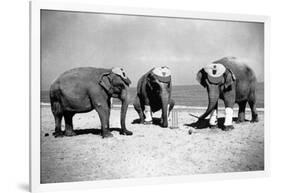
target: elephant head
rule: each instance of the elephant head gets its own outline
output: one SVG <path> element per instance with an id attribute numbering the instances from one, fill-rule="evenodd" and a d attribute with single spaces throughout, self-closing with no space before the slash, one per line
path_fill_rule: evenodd
<path id="1" fill-rule="evenodd" d="M 124 92 L 128 91 L 127 90 L 127 89 L 131 83 L 130 79 L 126 76 L 126 74 L 122 68 L 113 68 L 112 70 L 106 73 L 102 74 L 99 83 L 106 91 L 109 95 L 115 98 L 118 98 L 123 99 Z"/>
<path id="2" fill-rule="evenodd" d="M 149 97 L 156 100 L 160 99 L 161 103 L 160 101 L 162 112 L 161 125 L 164 127 L 168 127 L 168 105 L 170 100 L 171 94 L 171 72 L 169 68 L 165 66 L 163 67 L 159 67 L 152 69 L 149 73 L 147 77 L 147 87 L 153 92 L 147 92 L 149 93 L 153 93 L 154 96 Z M 156 101 L 155 104 L 159 104 L 159 101 Z"/>
<path id="3" fill-rule="evenodd" d="M 128 88 L 131 83 L 131 82 L 122 68 L 113 68 L 112 70 L 106 73 L 102 74 L 99 83 L 106 91 L 110 97 L 118 98 L 120 99 L 122 103 L 121 110 L 121 117 L 120 115 L 121 123 L 121 127 L 125 129 L 125 119 L 129 102 L 129 99 Z"/>
<path id="4" fill-rule="evenodd" d="M 199 117 L 199 120 L 207 117 L 217 105 L 218 100 L 222 94 L 234 88 L 234 83 L 236 80 L 235 76 L 231 70 L 226 68 L 224 65 L 217 63 L 212 63 L 201 69 L 197 74 L 197 80 L 201 85 L 207 89 L 208 95 L 208 107 L 205 113 Z"/>

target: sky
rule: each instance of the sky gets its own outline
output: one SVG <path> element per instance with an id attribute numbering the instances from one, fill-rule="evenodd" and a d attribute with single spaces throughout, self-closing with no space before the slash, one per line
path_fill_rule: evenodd
<path id="1" fill-rule="evenodd" d="M 228 21 L 206 20 L 179 18 L 156 17 L 91 13 L 41 10 L 41 89 L 45 90 L 49 89 L 50 85 L 60 74 L 69 69 L 77 67 L 88 66 L 105 68 L 122 67 L 125 71 L 132 82 L 132 86 L 135 87 L 139 78 L 153 67 L 162 66 L 167 66 L 171 69 L 173 85 L 183 85 L 198 84 L 196 81 L 196 73 L 205 65 L 226 56 L 235 56 L 247 62 L 250 67 L 255 71 L 259 82 L 264 82 L 264 27 L 262 23 L 237 22 Z"/>

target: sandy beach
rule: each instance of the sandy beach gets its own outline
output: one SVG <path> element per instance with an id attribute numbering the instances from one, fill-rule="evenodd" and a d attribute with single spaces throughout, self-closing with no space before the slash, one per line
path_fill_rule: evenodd
<path id="1" fill-rule="evenodd" d="M 194 129 L 193 124 L 197 119 L 189 114 L 199 116 L 205 110 L 197 109 L 178 109 L 178 119 L 179 129 L 162 128 L 157 125 L 142 125 L 137 123 L 138 115 L 132 107 L 128 109 L 126 120 L 127 128 L 134 132 L 133 136 L 124 136 L 119 134 L 118 129 L 120 125 L 119 121 L 120 117 L 120 110 L 117 108 L 111 109 L 110 124 L 114 138 L 102 139 L 100 132 L 100 121 L 95 111 L 88 113 L 75 115 L 73 120 L 74 126 L 77 136 L 71 137 L 55 138 L 51 135 L 54 131 L 54 119 L 49 105 L 43 105 L 41 109 L 41 183 L 48 183 L 82 181 L 86 181 L 110 179 L 131 178 L 167 176 L 230 172 L 253 171 L 264 169 L 264 114 L 262 110 L 258 112 L 260 121 L 257 123 L 246 122 L 241 124 L 234 124 L 235 129 L 231 131 L 226 132 L 219 129 L 209 129 L 204 124 L 198 129 Z M 219 124 L 223 124 L 223 111 L 219 111 Z M 248 110 L 246 114 L 246 119 L 250 120 L 251 116 Z M 161 113 L 156 113 L 154 117 L 159 117 Z M 194 132 L 190 135 L 190 128 Z M 237 111 L 235 111 L 235 117 L 237 117 Z M 155 122 L 159 121 L 155 118 Z"/>

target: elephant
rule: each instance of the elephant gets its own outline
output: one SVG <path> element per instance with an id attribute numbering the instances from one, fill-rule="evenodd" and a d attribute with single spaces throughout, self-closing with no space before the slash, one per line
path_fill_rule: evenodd
<path id="1" fill-rule="evenodd" d="M 164 128 L 168 127 L 168 115 L 173 108 L 175 103 L 173 99 L 171 99 L 172 84 L 171 81 L 171 72 L 168 67 L 164 66 L 165 67 L 157 67 L 150 70 L 140 78 L 137 84 L 137 94 L 134 101 L 133 105 L 138 114 L 140 118 L 140 124 L 152 124 L 152 113 L 157 111 L 162 110 L 162 114 L 160 124 Z"/>
<path id="2" fill-rule="evenodd" d="M 109 122 L 111 103 L 111 97 L 118 98 L 122 101 L 120 120 L 121 124 L 120 134 L 125 135 L 132 135 L 133 133 L 126 129 L 125 121 L 129 98 L 128 92 L 128 88 L 131 83 L 130 79 L 126 75 L 122 68 L 117 68 L 108 69 L 89 67 L 82 67 L 69 70 L 60 75 L 52 84 L 50 88 L 50 98 L 51 108 L 55 121 L 55 132 L 52 134 L 56 137 L 69 136 L 77 135 L 73 129 L 72 117 L 77 113 L 84 113 L 89 112 L 95 109 L 99 116 L 101 124 L 101 133 L 103 138 L 113 136 L 109 129 Z M 65 132 L 62 132 L 61 127 L 61 123 L 63 116 L 65 121 Z"/>
<path id="3" fill-rule="evenodd" d="M 211 63 L 207 65 L 203 68 L 197 73 L 197 80 L 201 85 L 207 89 L 208 95 L 208 99 L 209 103 L 206 111 L 199 117 L 198 122 L 204 119 L 210 114 L 209 124 L 211 128 L 217 127 L 218 98 L 224 100 L 225 110 L 225 118 L 224 125 L 222 129 L 226 131 L 230 130 L 234 128 L 232 124 L 233 114 L 233 107 L 236 102 L 239 107 L 237 123 L 245 121 L 245 112 L 246 104 L 248 103 L 251 109 L 252 118 L 250 122 L 258 122 L 258 115 L 256 109 L 256 88 L 257 80 L 254 72 L 245 62 L 241 61 L 235 57 L 225 57 Z"/>

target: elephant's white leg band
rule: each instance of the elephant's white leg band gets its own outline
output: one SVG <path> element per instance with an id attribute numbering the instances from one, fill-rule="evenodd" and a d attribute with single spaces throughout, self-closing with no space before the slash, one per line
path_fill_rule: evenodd
<path id="1" fill-rule="evenodd" d="M 217 125 L 217 110 L 216 109 L 212 111 L 210 117 L 209 124 L 212 125 Z"/>
<path id="2" fill-rule="evenodd" d="M 145 118 L 145 122 L 149 122 L 152 121 L 151 110 L 150 106 L 146 105 L 145 106 L 145 111 L 144 109 Z"/>
<path id="3" fill-rule="evenodd" d="M 233 109 L 229 107 L 228 107 L 226 108 L 225 109 L 225 119 L 224 126 L 228 126 L 232 125 L 233 113 Z"/>

